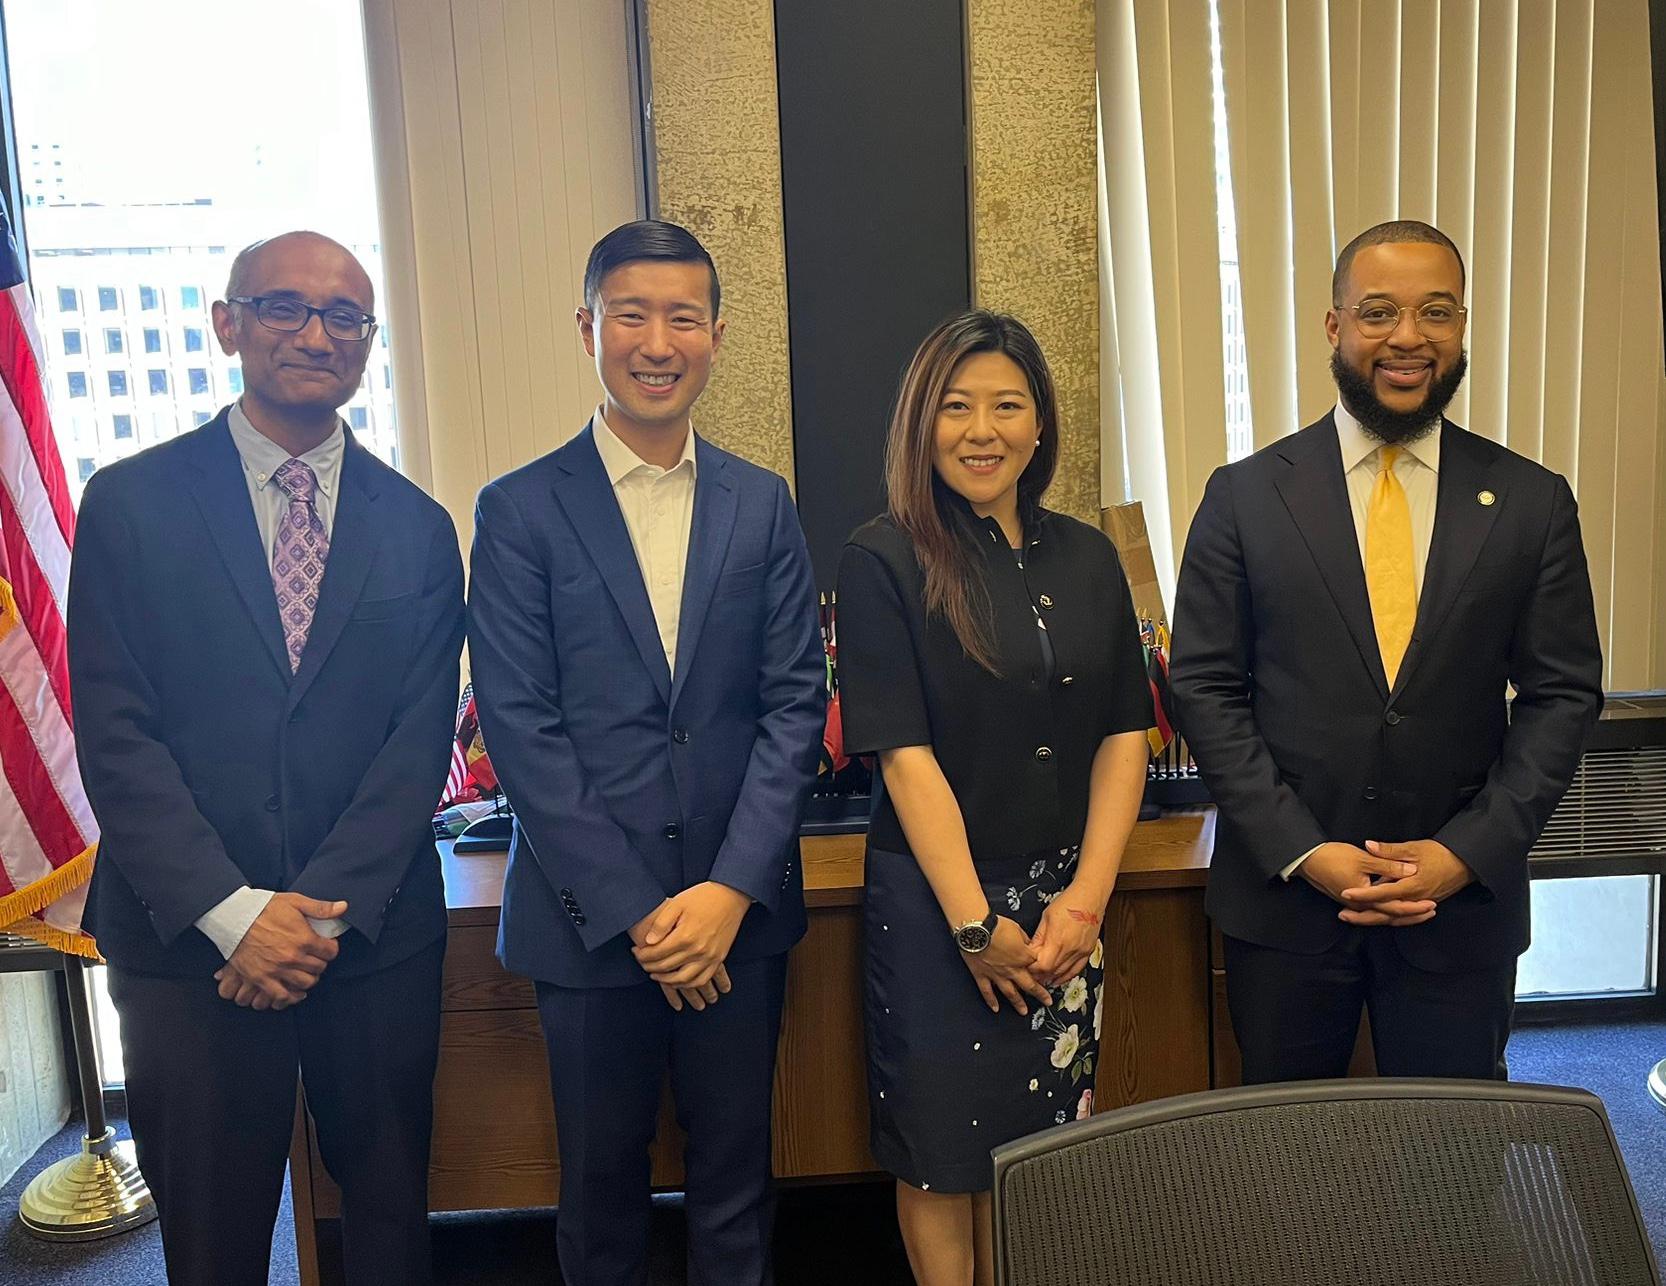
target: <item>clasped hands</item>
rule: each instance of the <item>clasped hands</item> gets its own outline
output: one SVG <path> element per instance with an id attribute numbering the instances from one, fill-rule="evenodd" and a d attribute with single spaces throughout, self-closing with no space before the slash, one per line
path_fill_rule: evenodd
<path id="1" fill-rule="evenodd" d="M 1436 916 L 1438 905 L 1474 880 L 1473 871 L 1448 848 L 1433 839 L 1392 843 L 1368 840 L 1364 849 L 1342 842 L 1325 843 L 1311 853 L 1298 868 L 1303 878 L 1343 907 L 1337 917 L 1347 923 L 1365 926 L 1406 927 L 1424 922 Z"/>
<path id="2" fill-rule="evenodd" d="M 346 901 L 324 901 L 291 892 L 275 892 L 224 965 L 214 975 L 221 998 L 255 1010 L 284 1009 L 302 1001 L 339 952 L 339 942 L 316 933 L 309 921 L 341 918 L 349 908 Z"/>
<path id="3" fill-rule="evenodd" d="M 717 881 L 705 881 L 664 900 L 656 909 L 629 929 L 634 957 L 661 989 L 672 1008 L 680 1012 L 685 1003 L 699 1012 L 732 989 L 724 963 L 752 900 L 745 893 Z"/>
<path id="4" fill-rule="evenodd" d="M 960 953 L 988 1008 L 998 1013 L 1002 997 L 1021 1015 L 1027 1014 L 1026 995 L 1046 1006 L 1054 1002 L 1049 988 L 1061 986 L 1079 974 L 1100 942 L 1104 902 L 1067 887 L 1045 908 L 1035 934 L 1029 937 L 1016 922 L 1004 917 L 998 918 L 988 947 L 978 954 Z"/>

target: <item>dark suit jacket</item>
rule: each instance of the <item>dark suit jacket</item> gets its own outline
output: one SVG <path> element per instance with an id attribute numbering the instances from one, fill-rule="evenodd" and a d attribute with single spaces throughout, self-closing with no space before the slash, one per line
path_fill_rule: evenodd
<path id="1" fill-rule="evenodd" d="M 102 834 L 86 919 L 107 959 L 132 971 L 181 976 L 211 973 L 224 961 L 194 921 L 242 884 L 348 901 L 348 930 L 332 970 L 346 975 L 392 964 L 443 935 L 446 913 L 430 822 L 449 764 L 464 627 L 461 564 L 453 523 L 435 502 L 348 437 L 320 600 L 298 674 L 290 673 L 269 567 L 225 413 L 203 427 L 100 470 L 89 480 L 80 509 L 68 604 L 69 653 L 79 765 Z"/>
<path id="2" fill-rule="evenodd" d="M 695 493 L 673 680 L 623 517 L 588 426 L 572 442 L 483 488 L 478 501 L 471 567 L 471 665 L 485 742 L 516 813 L 501 919 L 500 952 L 506 968 L 563 986 L 622 986 L 644 981 L 624 932 L 668 896 L 711 878 L 755 898 L 730 954 L 738 960 L 786 951 L 805 931 L 797 826 L 819 756 L 825 701 L 824 668 L 808 553 L 787 488 L 779 477 L 697 439 Z"/>
<path id="3" fill-rule="evenodd" d="M 1314 954 L 1335 944 L 1344 929 L 1335 904 L 1298 877 L 1283 883 L 1279 870 L 1322 841 L 1438 839 L 1469 865 L 1477 880 L 1445 902 L 1429 923 L 1391 931 L 1404 956 L 1418 967 L 1446 972 L 1503 962 L 1524 950 L 1529 940 L 1527 854 L 1566 788 L 1602 701 L 1600 648 L 1574 499 L 1565 479 L 1490 441 L 1443 422 L 1436 517 L 1414 632 L 1392 693 L 1385 680 L 1332 416 L 1214 473 L 1192 525 L 1178 584 L 1171 680 L 1180 725 L 1220 811 L 1207 908 L 1224 932 L 1260 944 Z M 1506 683 L 1517 690 L 1507 711 Z"/>

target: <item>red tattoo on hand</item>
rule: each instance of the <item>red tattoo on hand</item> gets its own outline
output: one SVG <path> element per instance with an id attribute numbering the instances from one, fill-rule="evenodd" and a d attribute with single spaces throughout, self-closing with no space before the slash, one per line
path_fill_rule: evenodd
<path id="1" fill-rule="evenodd" d="M 1070 917 L 1080 922 L 1097 926 L 1100 922 L 1100 915 L 1074 908 L 1066 908 Z"/>

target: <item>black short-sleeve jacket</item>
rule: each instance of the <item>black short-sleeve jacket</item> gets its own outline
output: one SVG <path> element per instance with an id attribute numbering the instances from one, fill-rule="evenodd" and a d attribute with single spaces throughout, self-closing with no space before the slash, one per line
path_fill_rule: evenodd
<path id="1" fill-rule="evenodd" d="M 973 860 L 1002 858 L 1079 842 L 1086 822 L 1091 763 L 1105 736 L 1152 726 L 1150 691 L 1128 585 L 1111 541 L 1097 529 L 1064 515 L 1040 509 L 1027 529 L 1022 567 L 994 519 L 980 519 L 961 503 L 952 512 L 956 531 L 979 551 L 990 601 L 999 677 L 967 657 L 948 622 L 924 611 L 924 577 L 908 537 L 883 515 L 853 532 L 843 552 L 838 575 L 838 671 L 846 751 L 855 754 L 924 743 L 931 746 L 964 816 Z M 870 845 L 903 854 L 910 851 L 888 796 L 876 810 L 870 826 Z M 1038 612 L 1046 625 L 1055 660 L 1049 677 L 1036 622 Z"/>

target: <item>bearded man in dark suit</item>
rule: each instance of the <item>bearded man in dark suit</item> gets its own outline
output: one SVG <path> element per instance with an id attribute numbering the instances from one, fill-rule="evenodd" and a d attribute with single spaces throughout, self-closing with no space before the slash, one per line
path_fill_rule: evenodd
<path id="1" fill-rule="evenodd" d="M 1228 998 L 1247 1083 L 1338 1076 L 1346 1071 L 1363 1007 L 1369 1010 L 1378 1069 L 1383 1075 L 1503 1077 L 1517 958 L 1529 943 L 1528 853 L 1570 781 L 1602 700 L 1602 661 L 1574 497 L 1564 478 L 1442 416 L 1465 375 L 1465 268 L 1453 242 L 1428 224 L 1398 220 L 1362 232 L 1338 256 L 1326 325 L 1340 399 L 1321 421 L 1213 474 L 1194 520 L 1179 577 L 1171 680 L 1181 725 L 1220 812 L 1207 908 L 1225 936 Z"/>

